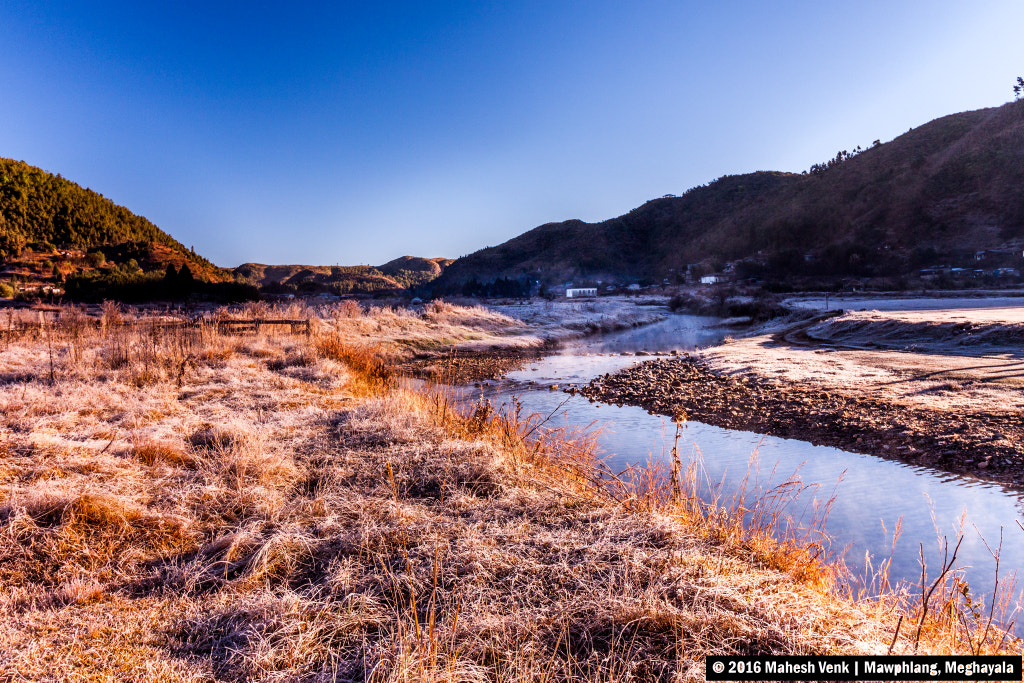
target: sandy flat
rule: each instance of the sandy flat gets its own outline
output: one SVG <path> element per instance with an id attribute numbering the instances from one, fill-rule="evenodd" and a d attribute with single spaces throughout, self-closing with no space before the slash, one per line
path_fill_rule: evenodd
<path id="1" fill-rule="evenodd" d="M 1024 339 L 1024 305 L 982 308 L 958 307 L 923 310 L 912 301 L 901 310 L 873 310 L 852 312 L 804 327 L 803 334 L 761 334 L 705 350 L 702 355 L 714 370 L 732 374 L 746 374 L 821 387 L 855 396 L 879 398 L 911 406 L 947 411 L 990 412 L 1003 413 L 1024 410 L 1024 348 L 1017 339 Z"/>
<path id="2" fill-rule="evenodd" d="M 819 295 L 790 297 L 783 302 L 789 308 L 824 310 L 840 308 L 849 311 L 869 310 L 890 311 L 928 310 L 932 311 L 970 309 L 1003 308 L 1024 307 L 1024 292 L 1009 292 L 1003 291 L 996 295 L 986 296 L 976 293 L 965 296 L 911 296 L 907 295 L 867 296 L 852 294 L 829 295 L 827 302 L 825 296 Z"/>

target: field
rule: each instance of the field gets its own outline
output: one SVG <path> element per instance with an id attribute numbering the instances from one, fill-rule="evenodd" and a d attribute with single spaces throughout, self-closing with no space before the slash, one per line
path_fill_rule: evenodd
<path id="1" fill-rule="evenodd" d="M 421 354 L 443 355 L 452 344 L 532 346 L 544 339 L 542 327 L 481 308 L 435 303 L 420 311 L 334 307 L 219 311 L 193 322 L 109 306 L 92 317 L 77 309 L 11 314 L 0 347 L 0 680 L 214 681 L 703 680 L 706 654 L 799 654 L 1020 652 L 1020 645 L 995 627 L 1006 604 L 969 602 L 954 574 L 929 567 L 924 601 L 893 589 L 870 601 L 850 594 L 842 569 L 819 559 L 812 538 L 771 541 L 773 512 L 786 490 L 767 492 L 753 524 L 742 524 L 743 510 L 698 502 L 699 463 L 680 463 L 674 472 L 640 471 L 629 480 L 605 480 L 588 435 L 550 428 L 534 416 L 497 414 L 487 405 L 456 406 L 442 388 L 412 383 L 393 374 L 394 365 Z M 263 326 L 259 332 L 224 334 L 216 319 L 310 318 L 309 335 Z"/>

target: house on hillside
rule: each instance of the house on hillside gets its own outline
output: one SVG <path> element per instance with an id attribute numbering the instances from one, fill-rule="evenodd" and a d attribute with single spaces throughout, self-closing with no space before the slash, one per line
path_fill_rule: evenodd
<path id="1" fill-rule="evenodd" d="M 591 288 L 566 288 L 566 298 L 597 297 L 597 287 Z"/>
<path id="2" fill-rule="evenodd" d="M 707 275 L 701 277 L 700 281 L 702 285 L 710 285 L 715 284 L 721 281 L 722 277 L 718 275 Z"/>

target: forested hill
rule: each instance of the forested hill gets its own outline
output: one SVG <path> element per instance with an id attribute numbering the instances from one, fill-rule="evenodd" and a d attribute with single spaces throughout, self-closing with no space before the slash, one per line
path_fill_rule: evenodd
<path id="1" fill-rule="evenodd" d="M 542 225 L 500 245 L 481 250 L 454 262 L 436 283 L 442 290 L 473 279 L 483 282 L 501 277 L 537 279 L 551 284 L 570 279 L 648 279 L 659 281 L 698 263 L 714 270 L 724 262 L 742 260 L 773 268 L 777 277 L 812 269 L 835 275 L 867 276 L 896 274 L 976 250 L 991 249 L 1024 241 L 1024 100 L 999 107 L 946 116 L 916 128 L 887 143 L 866 144 L 868 149 L 842 153 L 801 173 L 759 172 L 725 177 L 678 195 L 652 200 L 622 216 L 591 225 L 577 220 Z"/>
<path id="2" fill-rule="evenodd" d="M 28 246 L 39 245 L 83 249 L 133 243 L 160 245 L 177 254 L 179 259 L 200 266 L 200 271 L 219 270 L 206 260 L 196 255 L 145 218 L 137 215 L 97 193 L 62 177 L 20 161 L 0 157 L 0 259 L 19 253 Z"/>

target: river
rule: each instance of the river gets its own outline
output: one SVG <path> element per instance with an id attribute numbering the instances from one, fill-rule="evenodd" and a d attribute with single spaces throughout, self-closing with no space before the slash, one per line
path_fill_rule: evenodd
<path id="1" fill-rule="evenodd" d="M 951 549 L 963 534 L 957 565 L 975 594 L 988 602 L 995 581 L 995 553 L 1003 536 L 999 574 L 1001 584 L 1007 585 L 1008 577 L 1024 568 L 1024 533 L 1016 522 L 1024 517 L 1024 498 L 1021 494 L 990 483 L 806 442 L 726 429 L 691 421 L 684 427 L 679 444 L 684 465 L 688 458 L 698 458 L 704 470 L 708 496 L 732 497 L 754 462 L 759 490 L 769 489 L 796 473 L 806 487 L 788 508 L 792 523 L 798 526 L 810 519 L 809 511 L 833 498 L 823 529 L 830 539 L 833 556 L 842 558 L 860 582 L 891 556 L 890 580 L 919 585 L 921 577 L 920 555 L 923 548 L 930 578 L 935 576 L 941 563 L 941 546 L 948 540 Z M 597 375 L 609 373 L 645 359 L 631 354 L 682 351 L 718 343 L 729 331 L 714 327 L 715 319 L 671 314 L 665 321 L 645 327 L 578 341 L 472 393 L 498 405 L 516 395 L 526 413 L 552 414 L 552 424 L 601 427 L 596 437 L 605 460 L 614 471 L 670 457 L 675 427 L 668 419 L 633 406 L 618 407 L 549 389 L 552 384 L 581 386 Z M 903 532 L 893 546 L 893 532 L 900 524 Z"/>

